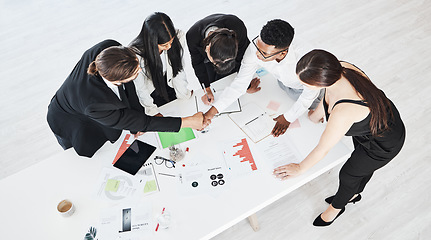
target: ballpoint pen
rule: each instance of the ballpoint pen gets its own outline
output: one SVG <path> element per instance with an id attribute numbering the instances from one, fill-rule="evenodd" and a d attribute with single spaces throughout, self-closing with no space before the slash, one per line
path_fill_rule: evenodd
<path id="1" fill-rule="evenodd" d="M 210 102 L 210 99 L 208 95 L 206 90 L 205 89 L 204 83 L 201 83 L 202 88 L 207 98 L 208 102 Z"/>
<path id="2" fill-rule="evenodd" d="M 265 114 L 266 113 L 262 113 L 262 114 L 258 116 L 246 123 L 243 125 L 248 125 L 250 123 L 254 121 Z"/>

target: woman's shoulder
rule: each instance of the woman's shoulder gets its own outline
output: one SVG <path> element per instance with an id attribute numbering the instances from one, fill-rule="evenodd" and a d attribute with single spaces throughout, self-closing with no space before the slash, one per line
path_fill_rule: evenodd
<path id="1" fill-rule="evenodd" d="M 368 79 L 370 78 L 365 74 L 365 72 L 360 69 L 360 68 L 353 64 L 349 62 L 345 61 L 340 61 L 340 64 L 345 68 L 346 68 L 357 71 L 358 72 L 363 76 Z"/>

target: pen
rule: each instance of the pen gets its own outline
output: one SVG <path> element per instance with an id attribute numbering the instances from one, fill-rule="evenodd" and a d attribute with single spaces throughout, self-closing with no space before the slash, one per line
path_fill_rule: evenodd
<path id="1" fill-rule="evenodd" d="M 252 122 L 259 118 L 260 117 L 264 115 L 264 113 L 262 113 L 262 114 L 258 116 L 246 123 L 244 124 L 247 125 Z"/>
<path id="2" fill-rule="evenodd" d="M 201 83 L 202 88 L 207 98 L 208 102 L 210 102 L 210 99 L 208 95 L 206 90 L 205 89 L 204 83 Z"/>
<path id="3" fill-rule="evenodd" d="M 159 175 L 169 176 L 173 177 L 177 177 L 174 175 L 162 173 L 159 173 Z"/>
<path id="4" fill-rule="evenodd" d="M 159 222 L 156 227 L 155 231 L 158 231 L 159 226 Z M 165 210 L 165 208 L 163 208 L 161 215 L 163 215 L 163 214 Z"/>

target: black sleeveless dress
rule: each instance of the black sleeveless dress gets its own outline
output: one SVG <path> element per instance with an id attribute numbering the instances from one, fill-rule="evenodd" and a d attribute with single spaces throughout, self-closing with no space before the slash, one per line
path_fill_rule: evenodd
<path id="1" fill-rule="evenodd" d="M 340 181 L 340 185 L 332 203 L 333 208 L 342 209 L 348 202 L 354 194 L 362 192 L 366 184 L 370 179 L 375 171 L 390 162 L 399 152 L 404 144 L 405 136 L 405 127 L 398 111 L 393 103 L 389 99 L 390 105 L 387 110 L 392 110 L 394 116 L 389 121 L 389 130 L 380 132 L 375 137 L 371 133 L 370 126 L 371 112 L 366 118 L 359 122 L 353 124 L 346 134 L 346 136 L 352 136 L 354 147 L 355 148 L 350 157 L 343 166 L 340 171 L 339 177 Z M 336 102 L 333 108 L 338 104 L 342 103 L 357 104 L 367 106 L 367 102 L 347 99 L 343 99 Z M 323 101 L 323 104 L 327 122 L 330 115 L 328 112 L 328 105 L 326 101 L 326 92 Z"/>

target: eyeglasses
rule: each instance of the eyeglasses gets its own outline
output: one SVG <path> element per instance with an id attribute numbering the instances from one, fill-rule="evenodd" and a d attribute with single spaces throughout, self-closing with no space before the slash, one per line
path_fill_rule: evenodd
<path id="1" fill-rule="evenodd" d="M 164 161 L 166 167 L 169 168 L 175 168 L 175 161 L 170 160 L 160 156 L 155 156 L 155 158 L 154 159 L 156 164 L 159 165 L 163 164 Z"/>
<path id="2" fill-rule="evenodd" d="M 259 49 L 256 43 L 256 41 L 259 36 L 256 36 L 252 41 L 252 42 L 263 58 L 266 59 L 270 58 L 284 51 L 288 51 L 289 47 L 287 48 L 272 54 L 268 56 L 266 56 L 266 53 L 265 53 Z"/>

